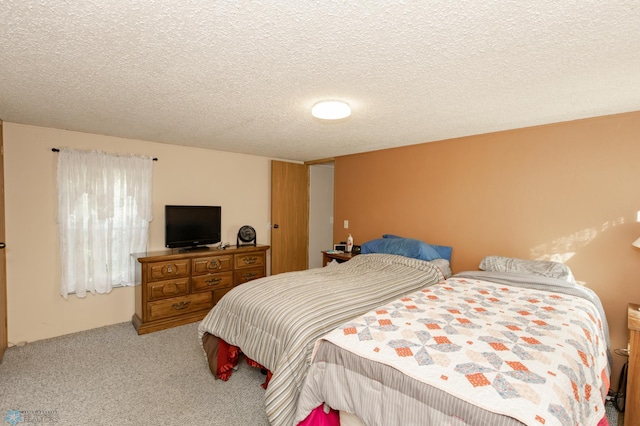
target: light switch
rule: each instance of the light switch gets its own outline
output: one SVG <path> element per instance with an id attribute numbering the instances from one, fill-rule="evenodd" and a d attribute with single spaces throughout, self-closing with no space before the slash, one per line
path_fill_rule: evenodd
<path id="1" fill-rule="evenodd" d="M 349 227 L 349 222 L 348 220 L 344 220 L 344 229 L 348 229 Z"/>

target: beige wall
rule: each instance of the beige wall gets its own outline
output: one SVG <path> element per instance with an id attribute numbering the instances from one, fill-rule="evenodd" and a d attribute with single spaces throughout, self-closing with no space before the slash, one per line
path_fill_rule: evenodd
<path id="1" fill-rule="evenodd" d="M 335 207 L 334 240 L 344 239 L 350 231 L 357 245 L 388 232 L 453 247 L 452 269 L 456 272 L 475 269 L 484 255 L 501 255 L 532 259 L 550 259 L 564 262 L 571 267 L 576 278 L 595 291 L 603 302 L 611 330 L 612 348 L 627 347 L 626 308 L 628 302 L 640 302 L 640 251 L 630 245 L 640 234 L 638 216 L 640 209 L 640 112 L 475 136 L 336 158 L 335 164 Z M 614 386 L 623 359 L 615 355 Z M 346 218 L 351 223 L 348 231 L 341 226 Z"/>
<path id="2" fill-rule="evenodd" d="M 10 342 L 32 341 L 130 320 L 134 310 L 134 288 L 117 288 L 107 295 L 88 295 L 84 300 L 71 295 L 67 301 L 59 295 L 59 279 L 60 273 L 55 209 L 56 197 L 55 179 L 57 155 L 51 151 L 51 147 L 67 147 L 147 155 L 159 158 L 154 164 L 153 177 L 153 207 L 154 219 L 150 225 L 149 250 L 164 249 L 164 204 L 190 204 L 221 205 L 223 209 L 222 224 L 223 239 L 235 245 L 238 227 L 248 224 L 256 228 L 258 243 L 270 244 L 270 234 L 268 230 L 270 197 L 270 158 L 184 147 L 9 123 L 4 124 L 8 328 Z"/>

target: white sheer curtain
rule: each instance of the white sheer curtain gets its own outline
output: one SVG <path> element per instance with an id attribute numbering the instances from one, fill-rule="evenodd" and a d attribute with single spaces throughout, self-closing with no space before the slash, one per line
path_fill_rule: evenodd
<path id="1" fill-rule="evenodd" d="M 82 151 L 62 148 L 59 153 L 57 171 L 58 209 L 57 214 L 62 272 L 60 292 L 65 298 L 73 292 L 79 297 L 85 297 L 87 291 L 94 293 L 109 293 L 114 286 L 127 286 L 135 284 L 135 265 L 131 253 L 146 251 L 149 223 L 152 218 L 151 196 L 152 192 L 152 158 L 127 155 L 117 155 L 94 151 Z"/>

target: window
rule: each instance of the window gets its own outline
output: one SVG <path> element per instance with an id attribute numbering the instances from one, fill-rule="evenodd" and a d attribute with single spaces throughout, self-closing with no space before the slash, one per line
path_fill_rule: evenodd
<path id="1" fill-rule="evenodd" d="M 152 159 L 147 157 L 108 154 L 103 152 L 60 149 L 57 170 L 58 210 L 57 215 L 62 273 L 60 292 L 66 298 L 74 292 L 78 297 L 85 297 L 87 291 L 94 293 L 109 293 L 113 287 L 135 285 L 135 261 L 130 254 L 146 250 L 149 223 L 151 218 Z"/>

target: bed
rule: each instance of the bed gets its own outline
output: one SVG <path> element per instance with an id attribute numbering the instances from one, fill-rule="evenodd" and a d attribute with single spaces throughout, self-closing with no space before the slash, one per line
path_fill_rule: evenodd
<path id="1" fill-rule="evenodd" d="M 274 275 L 246 283 L 231 290 L 217 303 L 199 325 L 198 336 L 205 351 L 210 370 L 217 377 L 227 381 L 241 353 L 251 365 L 263 368 L 267 373 L 265 400 L 267 416 L 272 425 L 292 425 L 299 391 L 310 363 L 312 350 L 316 340 L 341 324 L 383 303 L 389 302 L 397 297 L 445 280 L 451 273 L 448 260 L 439 257 L 426 260 L 385 253 L 364 252 L 342 264 L 332 263 L 323 268 Z"/>
<path id="2" fill-rule="evenodd" d="M 345 417 L 351 424 L 382 425 L 489 425 L 493 426 L 530 425 L 607 425 L 603 401 L 609 388 L 610 362 L 608 327 L 601 303 L 592 291 L 576 283 L 567 267 L 553 262 L 516 261 L 512 258 L 499 258 L 501 267 L 486 267 L 498 257 L 489 257 L 480 264 L 485 270 L 457 274 L 447 280 L 380 306 L 342 325 L 319 340 L 314 348 L 313 359 L 300 395 L 294 424 L 321 425 L 346 424 Z M 515 263 L 543 265 L 543 269 L 521 270 Z M 558 264 L 565 270 L 557 274 Z"/>

